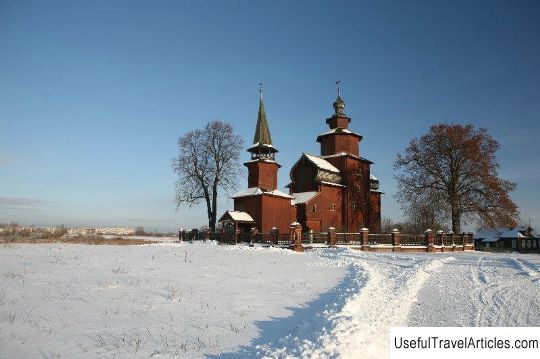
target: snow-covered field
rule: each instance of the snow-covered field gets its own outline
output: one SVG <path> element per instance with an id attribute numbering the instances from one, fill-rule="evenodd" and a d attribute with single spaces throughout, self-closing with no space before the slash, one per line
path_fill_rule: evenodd
<path id="1" fill-rule="evenodd" d="M 299 254 L 288 250 L 217 245 L 210 243 L 157 243 L 143 246 L 98 246 L 58 244 L 6 245 L 0 247 L 0 358 L 141 358 L 208 357 L 212 358 L 289 357 L 307 357 L 384 358 L 388 356 L 388 331 L 393 326 L 540 326 L 540 255 L 474 253 L 368 253 L 343 249 L 319 249 Z"/>

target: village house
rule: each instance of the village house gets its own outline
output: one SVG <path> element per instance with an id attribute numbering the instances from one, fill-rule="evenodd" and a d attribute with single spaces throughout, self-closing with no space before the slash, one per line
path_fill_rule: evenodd
<path id="1" fill-rule="evenodd" d="M 245 233 L 254 227 L 260 232 L 268 233 L 273 227 L 282 232 L 288 231 L 292 222 L 300 223 L 304 231 L 323 232 L 332 226 L 339 232 L 358 232 L 364 227 L 375 233 L 380 230 L 381 218 L 381 193 L 379 189 L 379 182 L 371 173 L 371 161 L 361 156 L 359 146 L 362 136 L 348 129 L 351 119 L 344 113 L 345 103 L 341 97 L 338 82 L 338 94 L 333 104 L 334 114 L 325 121 L 330 128 L 316 138 L 322 148 L 318 157 L 304 152 L 290 170 L 291 182 L 286 186 L 290 193 L 285 193 L 277 189 L 277 174 L 280 166 L 276 159 L 277 149 L 273 146 L 261 91 L 257 121 L 253 143 L 247 150 L 251 155 L 251 159 L 244 164 L 248 169 L 248 188 L 233 195 L 234 209 L 225 212 L 219 221 L 222 225 L 237 229 Z"/>
<path id="2" fill-rule="evenodd" d="M 507 251 L 530 252 L 540 252 L 540 238 L 534 234 L 533 229 L 530 227 L 521 226 L 523 227 L 509 228 L 500 228 L 485 230 L 479 230 L 476 234 L 474 240 L 476 250 L 489 251 Z"/>

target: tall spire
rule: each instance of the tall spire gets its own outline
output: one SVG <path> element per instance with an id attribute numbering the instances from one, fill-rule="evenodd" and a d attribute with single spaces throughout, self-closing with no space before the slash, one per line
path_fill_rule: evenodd
<path id="1" fill-rule="evenodd" d="M 258 157 L 273 157 L 269 155 L 278 151 L 273 147 L 269 128 L 266 116 L 263 98 L 262 83 L 260 83 L 259 90 L 259 105 L 257 121 L 253 142 L 253 146 L 247 150 Z"/>

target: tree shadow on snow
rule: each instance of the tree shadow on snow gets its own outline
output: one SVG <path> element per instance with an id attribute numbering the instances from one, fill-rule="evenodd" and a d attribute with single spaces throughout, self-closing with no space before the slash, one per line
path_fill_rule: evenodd
<path id="1" fill-rule="evenodd" d="M 347 298 L 354 294 L 358 293 L 367 281 L 367 274 L 353 270 L 350 266 L 344 278 L 337 286 L 301 307 L 287 307 L 291 312 L 290 316 L 282 318 L 270 318 L 270 320 L 256 321 L 255 323 L 259 330 L 259 336 L 253 340 L 248 346 L 242 346 L 233 352 L 211 355 L 207 353 L 206 357 L 211 359 L 222 358 L 253 358 L 265 356 L 272 352 L 274 356 L 292 355 L 299 354 L 298 348 L 306 341 L 316 343 L 319 337 L 325 332 L 331 331 L 333 326 L 332 321 L 328 319 L 329 315 L 324 313 L 325 311 L 335 313 L 341 311 Z"/>

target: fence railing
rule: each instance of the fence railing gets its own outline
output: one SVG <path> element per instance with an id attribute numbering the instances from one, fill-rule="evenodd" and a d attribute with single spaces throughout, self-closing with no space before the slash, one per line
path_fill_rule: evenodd
<path id="1" fill-rule="evenodd" d="M 368 237 L 368 244 L 371 245 L 392 244 L 392 238 L 391 234 L 369 234 Z"/>
<path id="2" fill-rule="evenodd" d="M 336 233 L 336 244 L 339 245 L 361 245 L 362 243 L 362 237 L 361 233 Z"/>
<path id="3" fill-rule="evenodd" d="M 279 245 L 289 245 L 290 243 L 290 235 L 288 234 L 278 234 L 278 239 L 276 244 Z"/>
<path id="4" fill-rule="evenodd" d="M 323 244 L 327 243 L 328 238 L 328 234 L 324 232 L 318 233 L 305 232 L 301 234 L 302 242 L 302 243 L 307 244 Z"/>
<path id="5" fill-rule="evenodd" d="M 407 234 L 400 234 L 400 245 L 405 246 L 425 246 L 426 244 L 425 236 L 423 235 Z"/>
<path id="6" fill-rule="evenodd" d="M 472 234 L 433 233 L 429 230 L 422 234 L 402 234 L 395 230 L 389 234 L 371 233 L 363 229 L 361 233 L 336 233 L 333 228 L 329 228 L 329 232 L 314 233 L 310 232 L 280 233 L 276 230 L 269 233 L 259 233 L 255 230 L 247 233 L 239 233 L 232 231 L 221 232 L 199 231 L 195 230 L 178 234 L 182 239 L 190 241 L 201 240 L 214 240 L 225 244 L 254 243 L 271 246 L 286 246 L 299 245 L 296 241 L 300 240 L 301 245 L 325 244 L 330 246 L 341 245 L 361 246 L 362 251 L 372 246 L 383 246 L 379 248 L 391 247 L 399 251 L 399 247 L 421 247 L 433 252 L 433 247 L 437 247 L 439 251 L 449 247 L 453 247 L 452 252 L 458 247 L 470 249 L 473 245 L 473 239 Z M 291 244 L 291 237 L 295 238 Z"/>
<path id="7" fill-rule="evenodd" d="M 447 235 L 443 235 L 443 245 L 446 246 L 451 246 L 453 245 L 455 240 L 455 236 L 454 235 L 454 240 L 453 242 L 452 235 L 445 234 Z"/>

